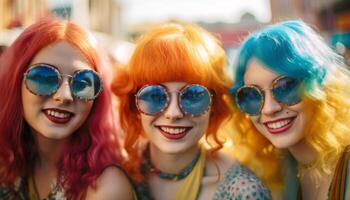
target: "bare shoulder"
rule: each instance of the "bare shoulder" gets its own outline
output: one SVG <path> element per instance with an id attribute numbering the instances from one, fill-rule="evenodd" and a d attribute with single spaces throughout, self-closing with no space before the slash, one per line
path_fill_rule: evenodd
<path id="1" fill-rule="evenodd" d="M 208 157 L 206 165 L 206 173 L 209 175 L 217 175 L 219 169 L 221 175 L 228 171 L 231 167 L 240 165 L 239 161 L 232 156 L 224 152 L 219 151 L 219 152 L 216 153 L 215 158 L 215 159 Z"/>
<path id="2" fill-rule="evenodd" d="M 132 200 L 133 198 L 133 190 L 130 182 L 124 172 L 120 169 L 114 166 L 113 166 L 106 168 L 97 180 L 96 184 L 96 188 L 89 187 L 86 197 L 87 200 L 99 199 L 110 200 Z"/>

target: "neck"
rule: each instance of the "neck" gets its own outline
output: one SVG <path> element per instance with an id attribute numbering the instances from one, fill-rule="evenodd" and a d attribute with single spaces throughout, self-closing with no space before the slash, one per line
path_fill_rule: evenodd
<path id="1" fill-rule="evenodd" d="M 184 152 L 174 153 L 169 153 L 163 152 L 155 146 L 151 144 L 150 147 L 150 151 L 151 161 L 154 166 L 163 172 L 175 174 L 179 173 L 191 163 L 195 158 L 197 154 L 200 150 L 199 145 L 196 145 L 192 147 Z"/>
<path id="2" fill-rule="evenodd" d="M 61 159 L 68 142 L 69 139 L 53 139 L 47 138 L 37 133 L 33 133 L 34 136 L 38 155 L 35 166 L 39 168 L 44 168 L 42 169 L 49 168 L 56 168 L 59 161 Z"/>
<path id="3" fill-rule="evenodd" d="M 292 155 L 300 165 L 308 165 L 313 163 L 316 159 L 317 153 L 304 139 L 300 141 L 300 142 L 289 148 L 288 149 Z"/>

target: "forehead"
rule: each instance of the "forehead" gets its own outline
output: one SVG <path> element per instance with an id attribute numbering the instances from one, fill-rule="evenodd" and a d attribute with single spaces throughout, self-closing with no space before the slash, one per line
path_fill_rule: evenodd
<path id="1" fill-rule="evenodd" d="M 31 65 L 39 63 L 46 63 L 52 65 L 56 67 L 63 73 L 67 74 L 71 74 L 78 70 L 89 69 L 93 68 L 82 53 L 77 48 L 70 44 L 66 42 L 58 42 L 44 48 L 37 53 L 31 62 Z"/>
<path id="2" fill-rule="evenodd" d="M 267 67 L 258 60 L 254 58 L 248 62 L 245 74 L 244 75 L 244 83 L 247 84 L 252 84 L 262 86 L 269 86 L 273 80 L 280 76 L 280 75 L 274 72 Z"/>
<path id="3" fill-rule="evenodd" d="M 161 85 L 165 86 L 167 89 L 172 90 L 179 90 L 185 86 L 189 84 L 185 82 L 176 81 L 174 82 L 164 82 L 159 85 Z"/>

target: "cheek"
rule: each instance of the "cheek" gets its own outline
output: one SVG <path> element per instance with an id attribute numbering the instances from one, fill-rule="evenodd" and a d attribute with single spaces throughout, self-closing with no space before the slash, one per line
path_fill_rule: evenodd
<path id="1" fill-rule="evenodd" d="M 77 108 L 79 108 L 76 112 L 80 113 L 81 117 L 85 120 L 89 115 L 91 111 L 93 106 L 93 102 L 91 101 L 86 102 L 82 102 L 80 101 L 77 106 Z"/>
<path id="2" fill-rule="evenodd" d="M 315 115 L 315 106 L 310 104 L 310 106 L 308 103 L 306 104 L 302 102 L 300 103 L 290 107 L 290 110 L 297 112 L 299 119 L 298 126 L 300 130 L 304 131 L 306 128 L 307 124 L 310 124 L 311 121 L 310 121 L 312 117 L 311 117 L 314 113 Z"/>
<path id="3" fill-rule="evenodd" d="M 252 122 L 255 127 L 257 127 L 262 124 L 259 123 L 259 117 L 257 116 L 250 116 L 249 118 L 251 122 Z"/>
<path id="4" fill-rule="evenodd" d="M 257 130 L 258 132 L 264 135 L 264 125 L 260 123 L 260 117 L 258 116 L 250 116 L 249 118 L 253 125 Z"/>
<path id="5" fill-rule="evenodd" d="M 140 114 L 139 117 L 141 121 L 141 124 L 143 128 L 147 135 L 149 135 L 153 126 L 152 125 L 152 124 L 155 119 L 153 116 L 149 116 L 142 114 Z"/>
<path id="6" fill-rule="evenodd" d="M 207 113 L 199 117 L 193 118 L 192 117 L 192 121 L 195 125 L 196 123 L 197 128 L 200 132 L 205 133 L 208 128 L 210 119 L 210 112 Z"/>
<path id="7" fill-rule="evenodd" d="M 29 115 L 34 114 L 36 109 L 40 108 L 41 104 L 42 105 L 45 98 L 43 97 L 37 96 L 29 92 L 26 88 L 24 84 L 22 84 L 21 95 L 22 104 L 23 108 L 24 115 L 31 114 Z"/>
<path id="8" fill-rule="evenodd" d="M 37 96 L 31 93 L 22 85 L 21 94 L 21 100 L 22 104 L 23 116 L 24 120 L 28 123 L 30 127 L 36 127 L 40 126 L 41 117 L 43 105 L 47 98 L 43 97 Z"/>
<path id="9" fill-rule="evenodd" d="M 23 108 L 23 110 L 25 113 L 28 108 L 29 108 L 28 105 L 30 102 L 29 90 L 28 92 L 27 90 L 24 85 L 25 84 L 22 84 L 21 91 L 21 100 Z"/>

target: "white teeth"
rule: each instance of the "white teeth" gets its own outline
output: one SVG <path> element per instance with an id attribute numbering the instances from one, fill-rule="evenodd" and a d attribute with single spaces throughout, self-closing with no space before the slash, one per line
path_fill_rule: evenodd
<path id="1" fill-rule="evenodd" d="M 293 119 L 287 119 L 280 121 L 276 122 L 266 123 L 267 127 L 273 129 L 277 129 L 285 126 L 289 124 L 292 120 Z"/>
<path id="2" fill-rule="evenodd" d="M 48 109 L 46 113 L 49 115 L 59 118 L 67 118 L 71 115 L 68 113 L 62 113 L 55 111 L 49 110 Z"/>
<path id="3" fill-rule="evenodd" d="M 170 134 L 178 134 L 182 133 L 188 129 L 186 128 L 177 128 L 163 127 L 159 127 L 161 130 Z"/>

